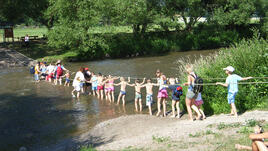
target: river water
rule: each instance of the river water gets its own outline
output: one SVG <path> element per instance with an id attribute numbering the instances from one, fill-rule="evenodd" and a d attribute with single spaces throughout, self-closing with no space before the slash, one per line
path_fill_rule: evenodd
<path id="1" fill-rule="evenodd" d="M 78 136 L 88 131 L 95 125 L 105 120 L 128 114 L 135 114 L 133 101 L 134 97 L 134 88 L 127 88 L 126 107 L 119 106 L 111 104 L 107 101 L 101 101 L 92 96 L 81 96 L 80 100 L 73 99 L 70 94 L 72 87 L 56 86 L 46 82 L 42 82 L 35 84 L 28 68 L 11 68 L 9 69 L 0 69 L 0 151 L 17 151 L 22 145 L 29 150 L 37 150 L 58 143 L 67 138 Z M 69 63 L 65 64 L 66 68 L 72 71 L 77 71 L 80 66 L 88 67 L 96 73 L 100 72 L 106 75 L 110 74 L 115 75 L 137 77 L 154 77 L 155 70 L 159 68 L 168 77 L 173 77 L 178 75 L 177 65 L 177 61 L 182 58 L 189 57 L 192 61 L 202 55 L 206 56 L 216 51 L 214 50 L 208 50 L 206 51 L 175 52 L 164 56 L 152 57 L 146 57 L 127 59 L 121 59 L 97 61 L 77 63 Z M 144 109 L 143 113 L 147 114 L 148 110 L 145 107 L 145 102 L 143 99 Z M 116 86 L 115 93 L 116 98 L 120 88 Z M 153 104 L 154 112 L 157 104 Z"/>

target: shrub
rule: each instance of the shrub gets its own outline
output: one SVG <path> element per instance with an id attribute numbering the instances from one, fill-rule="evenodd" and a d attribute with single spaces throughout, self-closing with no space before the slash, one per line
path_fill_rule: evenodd
<path id="1" fill-rule="evenodd" d="M 236 69 L 235 74 L 241 75 L 243 77 L 251 76 L 256 77 L 266 77 L 268 74 L 268 70 L 267 66 L 268 62 L 268 47 L 267 49 L 268 42 L 263 39 L 258 39 L 256 35 L 252 40 L 244 40 L 228 49 L 223 49 L 217 54 L 213 56 L 202 58 L 193 64 L 196 72 L 200 77 L 207 78 L 215 78 L 222 77 L 226 78 L 226 73 L 221 69 L 230 65 Z M 241 112 L 252 109 L 257 108 L 264 105 L 266 100 L 267 96 L 268 89 L 267 84 L 260 84 L 256 85 L 252 84 L 246 85 L 239 85 L 239 91 L 236 98 L 236 105 L 239 111 Z M 226 95 L 227 97 L 227 88 L 220 86 L 205 86 L 202 95 L 205 102 L 203 106 L 207 114 L 222 113 L 226 113 L 230 111 L 230 108 L 227 102 Z M 214 83 L 218 81 L 214 79 L 204 79 L 206 83 Z M 257 82 L 264 81 L 264 79 L 252 79 L 251 82 Z M 180 70 L 184 70 L 182 66 Z M 222 82 L 226 82 L 223 78 Z M 186 77 L 184 73 L 183 77 Z M 181 61 L 185 63 L 185 61 Z M 184 78 L 185 82 L 186 78 Z"/>

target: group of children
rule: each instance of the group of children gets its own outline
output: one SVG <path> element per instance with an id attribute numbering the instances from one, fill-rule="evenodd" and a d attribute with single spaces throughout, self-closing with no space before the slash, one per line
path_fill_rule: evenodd
<path id="1" fill-rule="evenodd" d="M 142 94 L 141 89 L 146 87 L 146 105 L 149 110 L 149 114 L 152 115 L 153 93 L 153 87 L 159 87 L 159 90 L 157 96 L 158 99 L 157 104 L 158 111 L 156 116 L 160 116 L 161 110 L 161 103 L 163 106 L 163 116 L 166 116 L 166 103 L 168 96 L 167 89 L 171 90 L 172 110 L 172 116 L 170 117 L 175 117 L 180 118 L 180 109 L 179 104 L 180 98 L 183 94 L 182 87 L 178 83 L 178 78 L 167 78 L 159 72 L 160 75 L 157 75 L 157 83 L 153 83 L 151 79 L 147 79 L 143 78 L 142 82 L 140 79 L 135 79 L 134 83 L 130 83 L 130 77 L 127 78 L 127 81 L 124 77 L 110 76 L 112 75 L 105 76 L 100 73 L 97 76 L 94 72 L 90 72 L 90 79 L 86 79 L 84 75 L 85 71 L 84 68 L 81 67 L 74 77 L 73 86 L 74 88 L 72 92 L 72 96 L 79 98 L 80 92 L 85 93 L 84 85 L 87 83 L 90 83 L 92 94 L 102 100 L 104 99 L 108 100 L 112 103 L 116 102 L 115 101 L 114 93 L 115 89 L 115 86 L 120 86 L 120 91 L 118 95 L 117 102 L 118 105 L 122 101 L 123 106 L 125 106 L 126 88 L 127 86 L 134 87 L 135 91 L 135 95 L 134 99 L 135 109 L 136 112 L 142 111 L 143 107 L 142 98 Z M 196 100 L 196 103 L 200 110 L 203 103 L 200 92 L 198 99 L 200 100 Z M 114 81 L 119 79 L 120 80 L 119 84 Z M 175 111 L 175 110 L 177 110 L 177 117 Z M 206 116 L 203 114 L 204 118 Z"/>
<path id="2" fill-rule="evenodd" d="M 34 76 L 35 82 L 38 82 L 43 79 L 47 81 L 52 82 L 56 85 L 57 85 L 59 81 L 59 84 L 62 85 L 62 79 L 65 78 L 65 86 L 69 86 L 70 82 L 70 78 L 71 74 L 70 74 L 69 70 L 68 70 L 62 65 L 60 60 L 56 62 L 55 65 L 51 64 L 51 63 L 47 66 L 46 62 L 39 62 L 33 67 L 31 67 L 30 72 L 35 75 Z M 64 73 L 65 70 L 65 75 Z"/>
<path id="3" fill-rule="evenodd" d="M 88 68 L 84 68 L 80 67 L 80 70 L 76 74 L 73 80 L 72 86 L 74 87 L 72 92 L 72 96 L 79 98 L 80 96 L 80 92 L 84 93 L 89 90 L 89 95 L 97 96 L 101 100 L 105 99 L 110 101 L 111 103 L 115 103 L 115 97 L 114 93 L 115 89 L 115 86 L 120 86 L 120 91 L 117 100 L 118 105 L 122 99 L 123 106 L 125 105 L 126 89 L 127 86 L 134 87 L 135 91 L 135 111 L 142 111 L 143 107 L 141 89 L 146 87 L 146 106 L 148 106 L 149 114 L 152 115 L 153 93 L 153 87 L 160 87 L 157 96 L 157 116 L 160 116 L 161 112 L 161 106 L 163 106 L 163 111 L 162 115 L 165 117 L 167 112 L 166 111 L 166 102 L 168 98 L 168 91 L 166 90 L 171 90 L 172 117 L 180 118 L 180 109 L 179 105 L 180 101 L 180 98 L 183 94 L 182 88 L 179 84 L 177 78 L 167 78 L 157 69 L 156 75 L 157 83 L 153 83 L 151 79 L 147 79 L 145 78 L 141 81 L 137 78 L 134 83 L 130 83 L 130 78 L 126 81 L 124 77 L 118 77 L 109 75 L 104 77 L 100 72 L 97 76 L 94 72 L 91 72 Z M 61 61 L 57 61 L 55 65 L 50 64 L 46 67 L 46 63 L 37 63 L 35 67 L 30 69 L 32 74 L 33 72 L 36 83 L 40 81 L 40 78 L 46 80 L 50 82 L 54 82 L 55 86 L 59 82 L 60 85 L 62 85 L 62 79 L 66 78 L 64 86 L 69 86 L 71 81 L 70 77 L 71 75 L 69 71 L 61 64 Z M 188 82 L 183 85 L 188 86 L 188 89 L 185 100 L 190 120 L 193 120 L 192 115 L 192 108 L 197 114 L 197 119 L 205 119 L 206 117 L 201 107 L 203 103 L 201 93 L 193 93 L 194 80 L 197 76 L 193 71 L 190 67 L 186 69 L 188 74 Z M 216 85 L 222 85 L 228 87 L 228 94 L 227 98 L 229 103 L 231 107 L 231 115 L 237 116 L 236 108 L 234 103 L 236 94 L 237 94 L 238 90 L 237 82 L 241 80 L 247 80 L 253 77 L 241 78 L 240 76 L 233 74 L 234 68 L 230 66 L 226 67 L 228 68 L 224 68 L 228 76 L 225 83 L 216 82 Z M 121 80 L 118 84 L 114 81 L 119 79 Z M 178 110 L 176 115 L 175 110 Z M 74 94 L 76 91 L 76 95 Z"/>

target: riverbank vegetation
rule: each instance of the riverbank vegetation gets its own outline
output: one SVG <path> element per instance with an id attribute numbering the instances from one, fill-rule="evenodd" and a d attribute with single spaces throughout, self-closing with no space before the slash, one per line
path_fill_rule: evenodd
<path id="1" fill-rule="evenodd" d="M 255 78 L 246 82 L 267 82 L 267 80 L 261 77 L 267 77 L 268 73 L 267 63 L 268 65 L 268 41 L 258 37 L 256 33 L 255 36 L 252 40 L 243 40 L 235 44 L 231 47 L 227 49 L 223 49 L 216 55 L 199 59 L 193 65 L 197 74 L 205 80 L 205 83 L 225 82 L 225 79 L 212 79 L 215 78 L 219 78 L 226 77 L 226 75 L 222 68 L 232 65 L 235 69 L 235 73 L 243 77 L 249 77 L 247 76 L 257 77 L 261 78 Z M 239 85 L 239 91 L 236 98 L 236 106 L 239 112 L 243 112 L 247 110 L 258 109 L 268 109 L 267 103 L 268 99 L 267 95 L 268 91 L 267 83 L 261 84 L 253 84 Z M 226 96 L 227 94 L 227 88 L 213 85 L 214 86 L 205 86 L 202 95 L 203 99 L 205 102 L 203 107 L 206 114 L 211 114 L 228 113 L 230 110 L 230 106 L 228 105 Z M 181 60 L 180 62 L 181 66 L 180 70 L 185 70 L 184 67 L 187 60 Z M 186 77 L 186 74 L 181 76 Z"/>
<path id="2" fill-rule="evenodd" d="M 15 24 L 34 25 L 45 25 L 48 29 L 48 45 L 53 49 L 62 49 L 62 55 L 64 59 L 68 60 L 73 57 L 76 61 L 101 59 L 107 57 L 118 58 L 135 56 L 164 54 L 169 51 L 180 51 L 209 49 L 213 49 L 223 47 L 228 47 L 244 38 L 247 39 L 252 37 L 252 33 L 250 29 L 253 27 L 259 29 L 262 37 L 267 38 L 268 15 L 266 11 L 268 7 L 268 2 L 265 0 L 246 0 L 242 2 L 238 0 L 216 1 L 189 0 L 185 1 L 177 0 L 137 0 L 134 2 L 130 0 L 111 0 L 108 2 L 105 0 L 77 0 L 73 2 L 62 0 L 40 0 L 38 6 L 32 5 L 31 1 L 26 1 L 26 4 L 14 5 L 11 3 L 5 3 L 4 7 L 0 12 L 0 20 L 9 21 Z M 64 54 L 69 51 L 77 55 L 74 56 Z M 15 14 L 7 14 L 11 10 L 16 10 Z M 59 57 L 57 53 L 54 57 Z"/>

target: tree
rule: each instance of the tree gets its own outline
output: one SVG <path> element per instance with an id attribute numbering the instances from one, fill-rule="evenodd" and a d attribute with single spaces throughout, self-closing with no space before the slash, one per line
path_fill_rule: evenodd
<path id="1" fill-rule="evenodd" d="M 184 24 L 184 30 L 189 31 L 191 31 L 194 26 L 198 21 L 201 17 L 205 16 L 206 12 L 206 2 L 202 0 L 162 0 L 164 1 L 164 5 L 163 9 L 165 14 L 167 14 L 170 18 L 172 20 L 178 23 L 179 25 L 179 19 L 182 19 Z"/>
<path id="2" fill-rule="evenodd" d="M 232 26 L 237 25 L 245 25 L 249 24 L 253 13 L 254 13 L 256 9 L 254 5 L 254 1 L 252 0 L 242 0 L 244 1 L 238 0 L 228 0 L 224 1 L 219 1 L 221 2 L 217 4 L 219 5 L 214 9 L 212 19 L 211 17 L 211 21 L 220 25 L 224 25 L 224 26 L 228 25 Z"/>
<path id="3" fill-rule="evenodd" d="M 0 0 L 0 18 L 2 21 L 6 21 L 12 23 L 21 23 L 26 21 L 28 17 L 35 21 L 40 23 L 46 25 L 47 21 L 45 19 L 43 14 L 44 12 L 47 8 L 48 4 L 48 0 L 37 0 L 39 1 L 31 0 Z"/>

